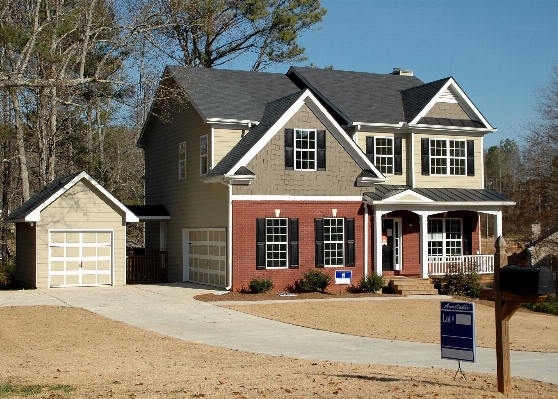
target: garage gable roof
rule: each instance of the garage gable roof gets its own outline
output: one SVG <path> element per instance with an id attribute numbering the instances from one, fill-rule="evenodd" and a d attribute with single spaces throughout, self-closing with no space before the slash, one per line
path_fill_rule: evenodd
<path id="1" fill-rule="evenodd" d="M 12 222 L 38 222 L 40 219 L 40 213 L 43 210 L 76 184 L 83 179 L 88 181 L 107 198 L 115 206 L 123 211 L 126 216 L 126 222 L 138 222 L 139 220 L 132 212 L 97 182 L 86 172 L 82 171 L 71 174 L 54 180 L 9 215 L 6 219 Z"/>

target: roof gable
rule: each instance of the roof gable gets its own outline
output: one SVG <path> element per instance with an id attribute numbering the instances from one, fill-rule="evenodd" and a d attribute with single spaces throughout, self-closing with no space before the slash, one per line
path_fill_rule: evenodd
<path id="1" fill-rule="evenodd" d="M 347 152 L 355 161 L 362 170 L 368 170 L 375 175 L 377 181 L 384 181 L 385 178 L 368 159 L 359 147 L 348 137 L 344 131 L 312 93 L 308 90 L 303 90 L 267 104 L 262 122 L 245 135 L 237 144 L 216 166 L 207 176 L 208 180 L 220 176 L 228 176 L 235 175 L 239 169 L 246 166 L 262 149 L 293 116 L 304 104 L 312 111 Z"/>
<path id="2" fill-rule="evenodd" d="M 406 122 L 413 125 L 420 124 L 466 127 L 493 129 L 492 127 L 452 77 L 443 79 L 419 86 L 404 90 L 400 93 L 403 104 Z M 458 104 L 461 108 L 469 117 L 471 121 L 466 121 L 458 119 L 436 118 L 428 118 L 427 114 L 435 105 L 441 103 Z"/>
<path id="3" fill-rule="evenodd" d="M 14 222 L 38 222 L 42 211 L 80 181 L 84 179 L 88 181 L 116 207 L 125 213 L 126 222 L 139 222 L 138 218 L 125 206 L 91 177 L 87 172 L 83 171 L 68 175 L 53 181 L 23 204 L 5 219 Z"/>

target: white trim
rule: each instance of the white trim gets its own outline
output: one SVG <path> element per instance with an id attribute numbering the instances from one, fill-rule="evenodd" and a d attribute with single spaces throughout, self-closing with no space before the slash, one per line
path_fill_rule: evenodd
<path id="1" fill-rule="evenodd" d="M 235 201 L 305 201 L 328 202 L 362 202 L 364 197 L 360 196 L 301 196 L 279 195 L 232 195 L 232 200 Z"/>
<path id="2" fill-rule="evenodd" d="M 226 289 L 229 290 L 232 288 L 232 280 L 233 272 L 232 268 L 233 262 L 232 250 L 233 240 L 233 224 L 232 189 L 232 185 L 229 184 L 228 187 L 228 223 L 226 232 L 227 238 L 227 245 L 226 252 L 227 256 L 226 269 Z"/>
<path id="3" fill-rule="evenodd" d="M 205 123 L 208 124 L 225 124 L 229 125 L 230 124 L 251 125 L 256 125 L 261 121 L 253 120 L 243 120 L 233 119 L 213 118 L 205 118 Z M 201 113 L 199 114 L 203 116 Z"/>
<path id="4" fill-rule="evenodd" d="M 415 137 L 415 133 L 411 131 L 410 133 L 411 147 L 411 187 L 415 188 L 416 184 L 415 169 L 416 171 L 415 158 L 415 141 L 414 143 Z"/>
<path id="5" fill-rule="evenodd" d="M 182 232 L 182 243 L 183 261 L 182 265 L 183 269 L 183 279 L 182 277 L 183 282 L 189 282 L 189 233 L 188 235 L 189 230 L 183 227 Z"/>
<path id="6" fill-rule="evenodd" d="M 349 125 L 346 126 L 348 127 L 355 126 L 359 126 L 359 130 L 362 130 L 362 127 L 387 128 L 399 128 L 404 127 L 405 123 L 406 122 L 400 122 L 395 124 L 383 123 L 379 123 L 357 122 L 353 122 Z"/>
<path id="7" fill-rule="evenodd" d="M 470 117 L 477 117 L 488 129 L 492 129 L 492 127 L 458 85 L 453 78 L 449 78 L 447 82 L 444 85 L 422 110 L 410 123 L 411 124 L 416 125 L 419 120 L 427 114 L 430 110 L 439 100 L 450 86 L 455 91 L 454 94 L 459 98 L 455 99 L 468 115 Z M 447 130 L 447 127 L 443 128 Z"/>
<path id="8" fill-rule="evenodd" d="M 481 167 L 481 179 L 482 189 L 485 189 L 485 181 L 484 176 L 485 178 L 484 163 L 484 137 L 483 135 L 480 139 L 481 141 L 480 145 L 481 149 L 480 163 Z"/>
<path id="9" fill-rule="evenodd" d="M 17 221 L 30 222 L 38 222 L 40 219 L 40 213 L 48 206 L 60 197 L 77 183 L 83 179 L 88 181 L 98 190 L 111 201 L 114 205 L 125 213 L 125 222 L 139 222 L 139 218 L 134 214 L 125 206 L 91 177 L 87 172 L 83 171 L 69 182 L 65 186 L 61 188 L 47 199 L 42 202 L 38 207 L 22 219 L 18 219 Z"/>
<path id="10" fill-rule="evenodd" d="M 397 200 L 405 196 L 410 195 L 417 198 L 417 202 L 426 202 L 431 203 L 436 201 L 433 201 L 433 200 L 413 191 L 414 190 L 405 190 L 405 191 L 389 197 L 383 200 L 382 203 L 389 203 L 393 202 L 404 203 L 415 202 L 413 201 L 402 201 L 398 202 Z"/>
<path id="11" fill-rule="evenodd" d="M 368 159 L 363 152 L 354 141 L 350 139 L 346 132 L 342 128 L 331 116 L 322 105 L 307 88 L 288 110 L 271 126 L 260 140 L 230 169 L 227 174 L 233 174 L 241 167 L 248 164 L 263 148 L 287 123 L 303 105 L 307 105 L 308 107 L 324 125 L 329 132 L 334 136 L 341 145 L 357 163 L 361 169 L 373 171 L 376 175 L 382 177 L 377 179 L 378 182 L 387 180 L 383 176 Z"/>
<path id="12" fill-rule="evenodd" d="M 208 145 L 210 146 L 209 156 L 209 160 L 208 171 L 212 170 L 215 165 L 214 164 L 214 152 L 215 144 L 214 146 L 215 141 L 214 134 L 214 128 L 215 127 L 211 126 L 210 136 Z"/>

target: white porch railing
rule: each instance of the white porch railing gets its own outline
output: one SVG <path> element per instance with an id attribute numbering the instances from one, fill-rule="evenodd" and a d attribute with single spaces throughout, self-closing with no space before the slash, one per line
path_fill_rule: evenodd
<path id="1" fill-rule="evenodd" d="M 453 272 L 468 272 L 472 266 L 476 267 L 477 274 L 492 274 L 494 271 L 494 255 L 465 255 L 463 256 L 443 256 L 437 257 L 428 256 L 428 275 L 445 275 L 448 271 Z"/>

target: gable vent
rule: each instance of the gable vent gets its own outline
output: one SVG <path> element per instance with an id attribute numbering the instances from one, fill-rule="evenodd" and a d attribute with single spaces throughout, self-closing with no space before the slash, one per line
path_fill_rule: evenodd
<path id="1" fill-rule="evenodd" d="M 457 98 L 456 100 L 455 94 L 452 88 L 448 87 L 440 96 L 437 101 L 437 102 L 444 103 L 458 103 Z"/>

